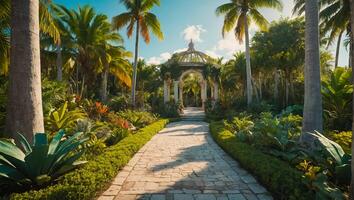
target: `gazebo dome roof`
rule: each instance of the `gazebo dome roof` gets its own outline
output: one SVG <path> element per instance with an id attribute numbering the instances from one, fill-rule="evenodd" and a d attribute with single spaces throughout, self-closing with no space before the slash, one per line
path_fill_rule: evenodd
<path id="1" fill-rule="evenodd" d="M 202 52 L 198 51 L 195 48 L 192 39 L 188 46 L 188 49 L 185 51 L 178 53 L 173 54 L 171 61 L 172 60 L 179 63 L 207 63 L 210 58 L 209 56 Z"/>

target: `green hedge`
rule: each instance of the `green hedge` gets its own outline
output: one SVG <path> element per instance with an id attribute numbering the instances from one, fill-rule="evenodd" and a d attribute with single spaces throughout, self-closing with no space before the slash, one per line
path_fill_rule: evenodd
<path id="1" fill-rule="evenodd" d="M 242 167 L 249 171 L 272 193 L 275 199 L 314 199 L 314 194 L 308 190 L 308 189 L 302 182 L 302 174 L 287 163 L 278 159 L 275 157 L 265 154 L 246 143 L 238 142 L 234 134 L 224 128 L 223 122 L 212 122 L 210 125 L 210 131 L 215 141 L 231 156 L 235 159 L 238 160 Z"/>
<path id="2" fill-rule="evenodd" d="M 37 199 L 56 199 L 60 200 L 64 199 L 71 200 L 69 199 L 76 200 L 93 199 L 99 191 L 103 190 L 106 186 L 117 174 L 119 170 L 127 164 L 134 154 L 168 123 L 168 120 L 160 120 L 141 129 L 135 134 L 124 139 L 117 144 L 109 148 L 102 154 L 90 161 L 83 167 L 65 175 L 55 185 L 36 191 L 29 191 L 24 193 L 11 195 L 11 199 Z"/>

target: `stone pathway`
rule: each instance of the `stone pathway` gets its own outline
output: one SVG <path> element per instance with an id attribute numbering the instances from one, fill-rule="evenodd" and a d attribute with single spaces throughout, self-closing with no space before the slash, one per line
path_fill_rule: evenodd
<path id="1" fill-rule="evenodd" d="M 197 121 L 182 121 L 170 124 L 145 145 L 119 173 L 108 190 L 103 193 L 98 199 L 101 200 L 110 200 L 114 199 L 123 200 L 139 199 L 154 200 L 249 200 L 261 200 L 272 199 L 268 192 L 246 171 L 241 168 L 238 163 L 228 156 L 212 139 L 208 131 L 208 123 Z"/>

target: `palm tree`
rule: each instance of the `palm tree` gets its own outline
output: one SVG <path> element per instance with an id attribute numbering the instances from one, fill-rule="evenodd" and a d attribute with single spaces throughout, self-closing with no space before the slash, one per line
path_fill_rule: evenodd
<path id="1" fill-rule="evenodd" d="M 10 53 L 11 57 L 10 61 L 9 90 L 6 125 L 7 132 L 13 136 L 19 132 L 23 133 L 29 141 L 32 141 L 33 134 L 38 132 L 43 133 L 44 129 L 42 105 L 41 86 L 40 56 L 39 37 L 39 1 L 32 1 L 12 0 L 11 9 L 12 9 L 11 22 L 11 49 Z"/>
<path id="2" fill-rule="evenodd" d="M 322 132 L 323 128 L 322 109 L 321 83 L 320 66 L 319 36 L 319 6 L 317 1 L 310 0 L 306 0 L 305 11 L 305 71 L 304 69 L 305 83 L 304 108 L 303 115 L 302 133 L 300 140 L 305 143 L 311 142 L 312 138 L 306 132 L 312 132 L 316 130 Z"/>
<path id="3" fill-rule="evenodd" d="M 135 28 L 136 35 L 135 46 L 134 62 L 133 67 L 132 92 L 132 104 L 135 108 L 135 103 L 137 71 L 138 58 L 139 48 L 139 35 L 141 35 L 146 43 L 150 43 L 150 30 L 159 39 L 163 40 L 163 34 L 161 30 L 160 24 L 156 16 L 152 13 L 150 11 L 155 5 L 160 6 L 160 0 L 120 0 L 124 5 L 128 11 L 113 17 L 112 24 L 113 28 L 119 30 L 127 25 L 127 35 L 130 39 L 132 35 Z"/>
<path id="4" fill-rule="evenodd" d="M 109 44 L 104 44 L 107 46 L 104 48 L 102 48 L 102 54 L 100 60 L 101 58 L 103 68 L 101 80 L 102 80 L 101 85 L 101 89 L 100 94 L 102 103 L 107 101 L 107 96 L 108 90 L 107 92 L 108 77 L 109 73 L 113 74 L 116 77 L 123 83 L 130 88 L 131 84 L 131 65 L 129 61 L 127 58 L 131 57 L 131 53 L 125 50 L 124 47 L 120 46 L 113 46 Z"/>
<path id="5" fill-rule="evenodd" d="M 320 20 L 323 34 L 329 34 L 328 41 L 328 46 L 333 43 L 334 39 L 337 38 L 337 42 L 335 62 L 335 67 L 339 66 L 338 65 L 340 48 L 343 34 L 350 31 L 349 25 L 350 17 L 350 10 L 349 6 L 350 0 L 319 0 L 320 14 Z M 302 15 L 305 10 L 305 0 L 295 0 L 295 5 L 293 10 L 294 14 Z"/>
<path id="6" fill-rule="evenodd" d="M 0 74 L 7 75 L 8 71 L 9 57 L 10 47 L 9 43 L 10 37 L 10 21 L 11 9 L 10 4 L 11 4 L 10 0 L 0 0 Z M 55 5 L 51 0 L 39 0 L 39 25 L 41 33 L 47 35 L 53 39 L 56 43 L 60 43 L 60 33 L 54 18 L 52 10 Z"/>
<path id="7" fill-rule="evenodd" d="M 247 86 L 247 103 L 249 106 L 252 102 L 252 80 L 251 65 L 250 56 L 249 33 L 249 26 L 253 21 L 259 28 L 263 29 L 267 28 L 268 22 L 257 9 L 264 8 L 273 8 L 281 10 L 282 8 L 282 4 L 280 0 L 231 0 L 231 2 L 219 6 L 216 10 L 216 15 L 225 15 L 223 28 L 222 29 L 222 34 L 225 38 L 225 33 L 231 31 L 233 28 L 235 33 L 236 38 L 239 42 L 243 42 L 243 38 L 245 37 L 246 66 Z"/>
<path id="8" fill-rule="evenodd" d="M 351 30 L 354 30 L 354 1 L 352 0 L 350 2 L 350 11 L 351 9 L 350 16 L 350 26 Z M 354 196 L 354 176 L 352 175 L 351 180 L 351 184 L 350 195 L 352 199 Z M 350 38 L 351 44 L 350 42 L 351 48 L 354 48 L 354 36 L 353 32 L 351 32 L 350 36 L 351 40 Z M 352 77 L 354 77 L 354 59 L 349 59 L 351 60 L 352 72 Z M 354 159 L 352 159 L 351 164 L 351 174 L 352 174 L 354 174 Z M 354 154 L 354 138 L 353 136 L 352 139 L 352 150 L 351 152 L 353 156 Z M 352 128 L 353 135 L 354 137 L 354 111 L 353 113 L 353 119 Z M 354 56 L 354 51 L 351 51 L 350 53 L 350 57 L 353 58 Z M 354 92 L 353 94 L 353 103 L 354 101 Z M 353 112 L 354 110 L 354 102 L 353 104 Z"/>

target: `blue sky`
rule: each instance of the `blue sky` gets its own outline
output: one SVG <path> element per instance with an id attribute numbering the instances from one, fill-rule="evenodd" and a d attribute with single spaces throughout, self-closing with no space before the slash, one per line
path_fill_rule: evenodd
<path id="1" fill-rule="evenodd" d="M 188 41 L 192 38 L 195 42 L 196 49 L 204 52 L 214 57 L 219 57 L 230 58 L 234 52 L 239 51 L 244 49 L 243 44 L 239 44 L 231 33 L 224 38 L 221 35 L 221 30 L 223 18 L 215 16 L 215 8 L 229 0 L 161 0 L 161 6 L 154 8 L 152 12 L 156 14 L 160 21 L 165 37 L 164 41 L 158 41 L 154 37 L 149 45 L 141 42 L 140 47 L 140 57 L 146 59 L 149 63 L 158 64 L 167 60 L 174 52 L 183 50 L 187 47 Z M 125 11 L 123 5 L 119 3 L 119 0 L 55 0 L 55 2 L 71 8 L 77 8 L 78 6 L 88 4 L 94 7 L 97 12 L 107 14 L 110 18 Z M 276 20 L 282 17 L 291 17 L 291 12 L 293 5 L 292 0 L 282 0 L 284 7 L 282 12 L 266 9 L 261 10 L 262 14 L 270 21 Z M 340 60 L 339 65 L 347 65 L 348 61 L 348 54 L 343 46 L 340 53 Z M 125 37 L 126 33 L 125 30 L 119 31 L 125 38 L 125 45 L 128 50 L 133 51 L 134 41 Z M 258 29 L 251 25 L 251 35 Z M 332 52 L 334 47 L 329 48 Z"/>

